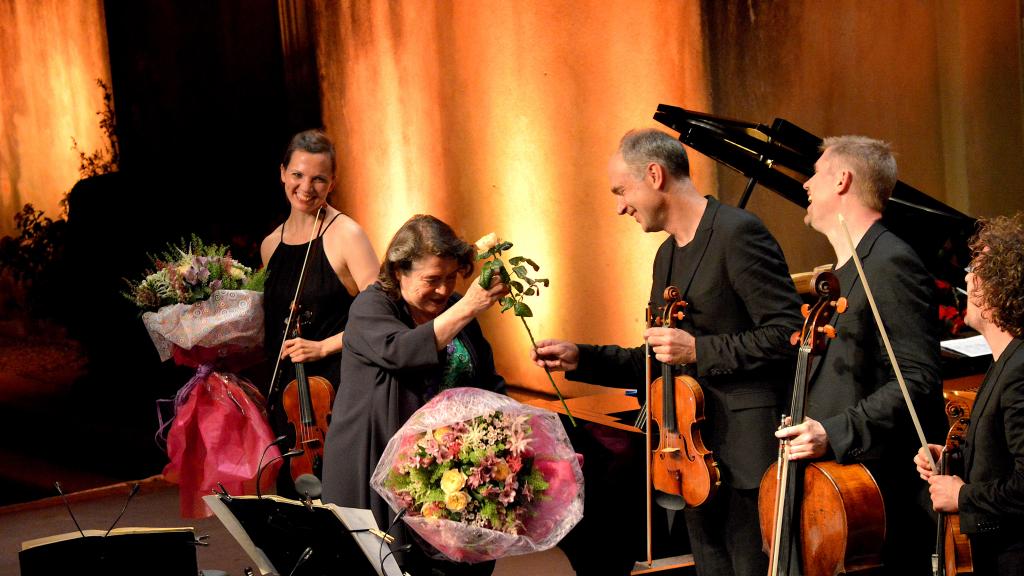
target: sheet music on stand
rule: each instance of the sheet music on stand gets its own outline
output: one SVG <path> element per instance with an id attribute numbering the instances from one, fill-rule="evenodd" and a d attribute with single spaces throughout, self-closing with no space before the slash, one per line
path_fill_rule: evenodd
<path id="1" fill-rule="evenodd" d="M 380 533 L 373 514 L 368 510 L 316 503 L 310 504 L 273 495 L 256 496 L 232 496 L 214 493 L 202 499 L 253 561 L 262 576 L 288 576 L 308 547 L 313 553 L 298 572 L 307 576 L 349 574 L 355 575 L 402 576 L 402 572 L 386 544 L 382 547 L 382 539 L 372 531 Z M 388 555 L 382 564 L 381 557 Z"/>

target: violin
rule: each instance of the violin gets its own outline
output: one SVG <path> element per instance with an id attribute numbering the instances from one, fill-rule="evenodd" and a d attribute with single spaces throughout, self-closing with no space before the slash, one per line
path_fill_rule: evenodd
<path id="1" fill-rule="evenodd" d="M 786 440 L 779 445 L 778 459 L 766 472 L 759 487 L 759 518 L 763 539 L 763 548 L 770 558 L 769 575 L 829 576 L 881 566 L 881 552 L 885 528 L 884 506 L 879 488 L 869 471 L 862 464 L 842 465 L 832 461 L 811 462 L 789 461 Z M 800 344 L 791 407 L 792 423 L 804 422 L 807 383 L 812 356 L 823 354 L 829 340 L 837 335 L 829 320 L 846 310 L 846 299 L 839 297 L 839 280 L 830 272 L 821 272 L 812 279 L 812 291 L 819 298 L 814 305 L 801 307 L 805 322 L 801 332 L 793 335 L 793 344 Z M 780 427 L 787 423 L 784 415 Z"/>
<path id="2" fill-rule="evenodd" d="M 938 517 L 936 545 L 936 552 L 933 556 L 933 573 L 937 576 L 948 576 L 974 574 L 971 546 L 968 537 L 960 532 L 960 514 L 950 514 L 939 512 Z M 962 474 L 962 443 L 966 436 L 969 424 L 970 406 L 964 399 L 954 398 L 947 403 L 946 412 L 952 424 L 948 432 L 938 465 L 937 474 Z"/>
<path id="3" fill-rule="evenodd" d="M 295 432 L 295 443 L 293 450 L 302 450 L 303 454 L 292 458 L 289 463 L 290 473 L 293 480 L 304 474 L 312 474 L 319 477 L 322 468 L 324 440 L 328 429 L 335 394 L 333 386 L 326 378 L 319 376 L 307 376 L 302 362 L 293 363 L 296 377 L 285 388 L 282 393 L 282 406 Z M 293 338 L 300 337 L 300 322 L 296 322 Z"/>
<path id="4" fill-rule="evenodd" d="M 289 465 L 293 481 L 303 474 L 313 474 L 319 477 L 322 466 L 324 440 L 327 432 L 334 399 L 334 389 L 328 380 L 319 376 L 306 377 L 303 363 L 293 363 L 296 378 L 286 386 L 281 395 L 282 406 L 295 432 L 295 444 L 292 450 L 303 450 L 302 455 L 291 458 Z M 291 305 L 279 351 L 266 397 L 271 398 L 275 389 L 285 342 L 291 333 L 291 338 L 300 337 L 303 319 L 308 322 L 308 311 L 303 314 L 298 303 L 302 290 L 313 242 L 323 222 L 324 208 L 322 204 L 316 214 Z"/>
<path id="5" fill-rule="evenodd" d="M 701 506 L 712 497 L 720 484 L 720 473 L 710 450 L 705 448 L 700 432 L 700 425 L 704 418 L 704 401 L 702 389 L 694 378 L 687 376 L 673 376 L 672 365 L 662 364 L 662 376 L 650 384 L 649 411 L 659 428 L 659 445 L 651 454 L 649 479 L 659 494 L 658 501 L 664 508 L 681 509 L 681 503 L 691 507 Z M 669 285 L 664 292 L 665 305 L 662 316 L 658 317 L 648 308 L 648 323 L 668 327 L 676 327 L 685 316 L 684 309 L 687 304 L 681 298 L 678 288 Z"/>

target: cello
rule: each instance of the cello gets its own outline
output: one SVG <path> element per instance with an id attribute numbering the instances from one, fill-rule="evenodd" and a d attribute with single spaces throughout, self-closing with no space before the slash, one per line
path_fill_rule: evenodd
<path id="1" fill-rule="evenodd" d="M 959 514 L 950 514 L 938 512 L 936 551 L 933 557 L 933 573 L 937 576 L 957 576 L 973 574 L 973 560 L 969 539 L 960 532 Z M 970 408 L 967 402 L 959 398 L 953 398 L 946 404 L 946 412 L 952 423 L 947 435 L 938 465 L 937 474 L 962 474 L 962 443 L 966 436 L 969 423 Z"/>
<path id="2" fill-rule="evenodd" d="M 650 452 L 649 484 L 659 491 L 658 501 L 664 508 L 681 509 L 681 503 L 691 507 L 701 506 L 712 497 L 720 484 L 720 474 L 711 452 L 704 446 L 699 427 L 704 418 L 704 401 L 702 389 L 696 380 L 689 376 L 675 376 L 670 364 L 662 364 L 662 376 L 651 383 L 648 398 L 650 405 L 649 412 L 659 427 L 659 446 Z M 668 286 L 663 294 L 666 303 L 662 315 L 658 317 L 648 308 L 648 323 L 666 327 L 676 327 L 685 316 L 683 310 L 686 306 L 677 287 Z"/>
<path id="3" fill-rule="evenodd" d="M 770 558 L 769 576 L 800 574 L 806 576 L 831 575 L 871 569 L 881 565 L 880 552 L 884 538 L 885 525 L 884 506 L 877 483 L 863 464 L 842 465 L 832 461 L 805 462 L 788 460 L 788 441 L 781 441 L 777 459 L 764 474 L 759 490 L 759 516 L 764 548 Z M 829 340 L 836 337 L 836 331 L 829 323 L 834 315 L 844 313 L 846 306 L 845 297 L 841 299 L 838 280 L 832 272 L 820 272 L 812 279 L 812 292 L 819 298 L 813 306 L 804 305 L 802 309 L 805 321 L 802 331 L 794 336 L 794 344 L 800 344 L 791 407 L 791 420 L 795 423 L 804 421 L 808 375 L 812 356 L 823 353 Z M 780 427 L 787 425 L 784 415 Z"/>

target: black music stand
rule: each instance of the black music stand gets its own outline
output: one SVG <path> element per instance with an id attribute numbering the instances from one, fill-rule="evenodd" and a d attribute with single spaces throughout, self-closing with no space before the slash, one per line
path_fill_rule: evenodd
<path id="1" fill-rule="evenodd" d="M 101 574 L 105 576 L 133 576 L 139 574 L 155 576 L 193 576 L 198 573 L 194 529 L 190 527 L 174 528 L 126 528 L 111 530 L 107 536 L 103 530 L 89 530 L 69 533 L 23 542 L 19 557 L 21 576 L 50 576 L 56 574 Z"/>
<path id="2" fill-rule="evenodd" d="M 295 573 L 304 576 L 401 576 L 401 572 L 387 545 L 381 546 L 382 540 L 373 515 L 369 510 L 302 502 L 271 495 L 260 498 L 253 496 L 235 496 L 220 493 L 203 497 L 204 501 L 252 559 L 262 575 L 289 575 L 308 548 L 313 552 Z"/>

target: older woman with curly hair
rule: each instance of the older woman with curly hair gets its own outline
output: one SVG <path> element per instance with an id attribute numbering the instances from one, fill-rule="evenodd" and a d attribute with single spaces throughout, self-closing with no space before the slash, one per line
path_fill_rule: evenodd
<path id="1" fill-rule="evenodd" d="M 369 487 L 370 478 L 389 440 L 416 410 L 441 390 L 454 387 L 476 387 L 504 394 L 505 382 L 495 369 L 492 351 L 475 318 L 507 294 L 509 289 L 496 276 L 485 290 L 477 280 L 469 283 L 463 296 L 454 292 L 456 281 L 473 274 L 476 249 L 458 237 L 449 225 L 430 215 L 417 215 L 406 222 L 395 234 L 386 251 L 377 282 L 358 295 L 350 308 L 341 367 L 341 385 L 337 394 L 325 446 L 323 500 L 342 506 L 371 509 L 381 527 L 388 528 L 394 518 L 385 501 Z M 420 549 L 412 548 L 398 560 L 411 574 L 486 575 L 492 572 L 495 562 L 467 565 L 429 559 Z M 397 534 L 400 545 L 404 535 Z"/>
<path id="2" fill-rule="evenodd" d="M 980 332 L 991 348 L 994 362 L 986 375 L 975 400 L 968 434 L 963 446 L 964 477 L 934 474 L 923 450 L 914 458 L 918 471 L 929 483 L 933 507 L 940 512 L 959 513 L 961 531 L 969 536 L 973 551 L 974 575 L 1024 575 L 1024 339 L 1024 212 L 1011 217 L 998 217 L 982 223 L 979 231 L 971 240 L 973 259 L 967 273 L 968 299 L 966 323 Z M 941 446 L 929 445 L 936 460 L 941 452 Z"/>

